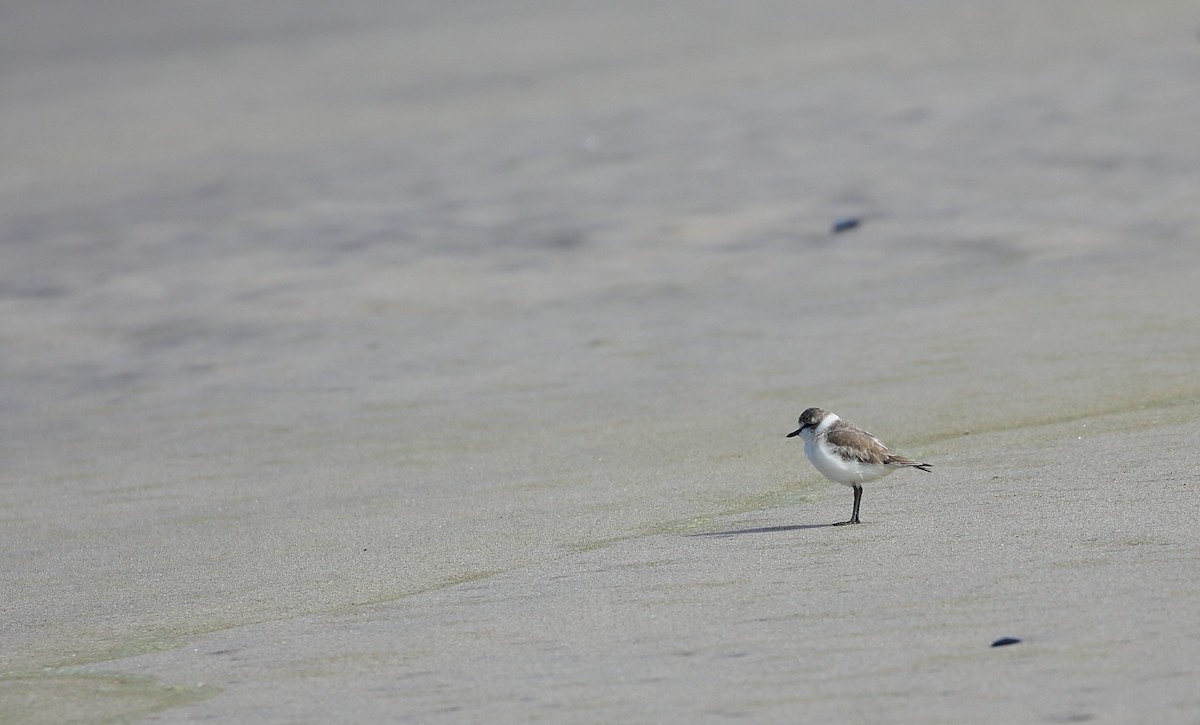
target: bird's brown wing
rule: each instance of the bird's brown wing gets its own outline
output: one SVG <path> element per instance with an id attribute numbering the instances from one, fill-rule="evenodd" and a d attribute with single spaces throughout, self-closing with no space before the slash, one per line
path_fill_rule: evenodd
<path id="1" fill-rule="evenodd" d="M 825 436 L 826 440 L 836 453 L 846 458 L 859 460 L 865 463 L 878 465 L 885 463 L 895 455 L 873 435 L 851 424 L 839 420 L 833 424 Z"/>
<path id="2" fill-rule="evenodd" d="M 835 452 L 848 459 L 856 459 L 865 463 L 877 465 L 881 464 L 908 467 L 914 467 L 926 472 L 930 472 L 930 465 L 894 453 L 878 439 L 870 433 L 844 421 L 838 420 L 826 434 L 826 439 Z"/>

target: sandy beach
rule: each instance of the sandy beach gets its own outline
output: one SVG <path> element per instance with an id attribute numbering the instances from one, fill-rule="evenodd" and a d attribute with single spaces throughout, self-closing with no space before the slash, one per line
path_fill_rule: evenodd
<path id="1" fill-rule="evenodd" d="M 919 2 L 513 4 L 233 3 L 158 6 L 73 1 L 0 10 L 0 588 L 0 722 L 695 722 L 1195 722 L 1200 716 L 1200 452 L 1200 94 L 1200 11 L 1187 2 Z M 787 433 L 813 404 L 838 412 L 934 470 L 900 472 L 866 488 L 860 526 L 830 527 L 850 514 L 850 489 L 822 480 Z"/>

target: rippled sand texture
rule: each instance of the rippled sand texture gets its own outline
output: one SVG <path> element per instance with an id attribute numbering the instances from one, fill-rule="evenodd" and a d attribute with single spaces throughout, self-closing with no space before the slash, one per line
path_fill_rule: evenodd
<path id="1" fill-rule="evenodd" d="M 437 721 L 690 721 L 743 715 L 756 721 L 1192 721 L 1200 710 L 1200 499 L 1195 496 L 1200 405 L 1200 96 L 1195 91 L 1200 19 L 1193 2 L 536 3 L 103 3 L 18 3 L 0 12 L 0 350 L 0 720 Z M 850 512 L 850 492 L 821 480 L 786 434 L 810 404 L 837 411 L 935 469 L 898 474 L 867 488 L 860 527 L 828 528 Z M 860 227 L 835 236 L 832 223 L 859 217 Z"/>

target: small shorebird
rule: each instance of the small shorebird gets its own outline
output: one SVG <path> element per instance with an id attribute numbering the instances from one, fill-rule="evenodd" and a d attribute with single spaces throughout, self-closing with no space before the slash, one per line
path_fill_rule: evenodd
<path id="1" fill-rule="evenodd" d="M 900 468 L 910 467 L 930 472 L 930 465 L 895 454 L 875 436 L 830 412 L 815 407 L 805 410 L 799 419 L 800 428 L 786 436 L 790 438 L 799 435 L 804 439 L 806 457 L 827 479 L 851 487 L 855 493 L 852 518 L 834 525 L 858 524 L 863 483 L 874 481 Z"/>

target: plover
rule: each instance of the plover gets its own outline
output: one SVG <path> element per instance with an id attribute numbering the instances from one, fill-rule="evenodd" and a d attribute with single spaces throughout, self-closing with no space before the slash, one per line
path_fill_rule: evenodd
<path id="1" fill-rule="evenodd" d="M 806 457 L 827 479 L 851 487 L 855 493 L 852 518 L 834 525 L 858 524 L 863 483 L 874 481 L 900 468 L 913 467 L 929 473 L 931 464 L 920 462 L 895 454 L 875 436 L 832 413 L 819 408 L 814 407 L 805 410 L 799 419 L 800 428 L 786 436 L 790 438 L 799 435 L 804 439 Z"/>

